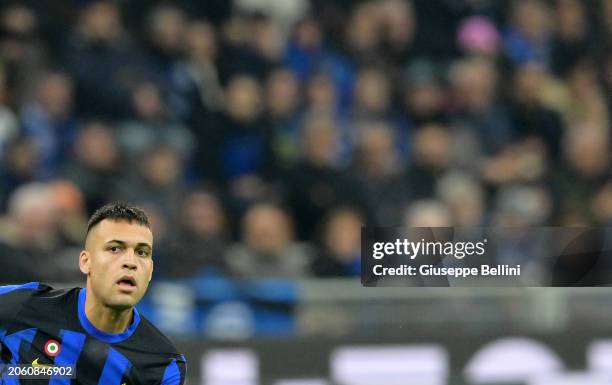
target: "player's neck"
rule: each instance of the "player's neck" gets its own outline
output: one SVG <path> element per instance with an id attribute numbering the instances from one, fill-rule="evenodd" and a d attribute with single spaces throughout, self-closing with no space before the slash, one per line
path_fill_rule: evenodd
<path id="1" fill-rule="evenodd" d="M 133 309 L 131 308 L 120 310 L 110 308 L 97 301 L 92 295 L 88 293 L 85 303 L 85 313 L 87 318 L 95 328 L 106 333 L 115 334 L 122 333 L 128 328 L 132 321 L 133 313 Z"/>

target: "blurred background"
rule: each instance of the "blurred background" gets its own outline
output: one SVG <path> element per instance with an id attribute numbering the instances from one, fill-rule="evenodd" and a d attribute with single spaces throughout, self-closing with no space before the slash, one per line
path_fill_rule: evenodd
<path id="1" fill-rule="evenodd" d="M 268 0 L 144 1 L 35 0 L 0 2 L 0 283 L 43 281 L 65 286 L 84 283 L 76 265 L 89 214 L 109 200 L 126 199 L 146 209 L 155 231 L 155 282 L 139 308 L 187 352 L 190 384 L 216 385 L 529 384 L 612 384 L 612 345 L 604 338 L 612 333 L 612 293 L 606 289 L 361 288 L 360 283 L 360 226 L 610 226 L 612 222 L 612 180 L 610 126 L 612 82 L 612 0 Z"/>

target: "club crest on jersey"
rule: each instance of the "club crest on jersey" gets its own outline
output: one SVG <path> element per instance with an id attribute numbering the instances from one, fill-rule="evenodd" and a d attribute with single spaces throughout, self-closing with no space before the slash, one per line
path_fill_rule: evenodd
<path id="1" fill-rule="evenodd" d="M 59 342 L 54 340 L 50 340 L 45 343 L 44 348 L 45 354 L 49 356 L 53 357 L 57 356 L 60 352 L 61 350 L 61 346 Z"/>

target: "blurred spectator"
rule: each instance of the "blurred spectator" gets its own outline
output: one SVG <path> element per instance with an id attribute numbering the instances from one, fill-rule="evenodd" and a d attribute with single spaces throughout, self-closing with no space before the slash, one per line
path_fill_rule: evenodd
<path id="1" fill-rule="evenodd" d="M 360 275 L 361 271 L 361 227 L 365 225 L 365 220 L 356 210 L 349 208 L 338 208 L 330 212 L 324 220 L 321 229 L 321 253 L 313 260 L 312 267 L 313 272 L 316 276 L 323 277 L 355 277 Z"/>
<path id="2" fill-rule="evenodd" d="M 504 34 L 504 44 L 506 53 L 512 62 L 516 65 L 524 64 L 530 61 L 535 61 L 545 65 L 550 65 L 552 46 L 552 32 L 553 24 L 552 11 L 546 1 L 542 0 L 522 0 L 512 2 L 510 13 L 509 27 Z"/>
<path id="3" fill-rule="evenodd" d="M 455 226 L 464 227 L 480 227 L 485 225 L 485 209 L 486 205 L 485 194 L 477 178 L 465 172 L 455 170 L 447 172 L 438 180 L 437 187 L 437 194 L 441 200 L 451 211 Z"/>
<path id="4" fill-rule="evenodd" d="M 169 80 L 174 66 L 183 51 L 184 37 L 187 24 L 187 18 L 184 12 L 180 8 L 173 4 L 162 4 L 154 7 L 149 11 L 146 35 L 148 45 L 149 63 L 154 66 L 162 79 Z"/>
<path id="5" fill-rule="evenodd" d="M 560 141 L 564 131 L 563 122 L 561 118 L 557 112 L 546 107 L 542 102 L 542 89 L 546 80 L 546 71 L 539 65 L 534 63 L 530 63 L 517 68 L 513 84 L 511 113 L 513 126 L 515 132 L 519 138 L 530 137 L 535 137 L 543 141 L 546 146 L 547 153 L 556 159 L 560 154 Z"/>
<path id="6" fill-rule="evenodd" d="M 437 200 L 431 199 L 417 200 L 407 206 L 404 212 L 403 223 L 403 227 L 407 228 L 416 227 L 450 227 L 454 225 L 452 214 L 446 205 Z"/>
<path id="7" fill-rule="evenodd" d="M 259 79 L 263 79 L 274 63 L 270 61 L 271 57 L 266 57 L 266 48 L 274 48 L 277 43 L 266 39 L 277 37 L 273 34 L 267 35 L 260 27 L 268 25 L 269 21 L 263 14 L 255 14 L 235 14 L 229 19 L 225 21 L 221 28 L 221 52 L 219 66 L 222 81 L 226 82 L 233 77 L 242 74 L 248 74 Z M 257 38 L 263 39 L 257 42 Z"/>
<path id="8" fill-rule="evenodd" d="M 190 121 L 194 118 L 194 114 L 200 113 L 199 108 L 219 107 L 220 88 L 215 60 L 217 59 L 217 50 L 215 33 L 211 26 L 205 22 L 198 20 L 190 21 L 186 11 L 174 3 L 162 3 L 153 7 L 149 13 L 146 28 L 146 39 L 149 57 L 149 64 L 153 66 L 160 89 L 166 96 L 166 102 L 174 117 Z"/>
<path id="9" fill-rule="evenodd" d="M 609 176 L 611 162 L 610 155 L 610 132 L 609 127 L 596 125 L 585 123 L 585 124 L 571 128 L 568 132 L 565 138 L 565 155 L 568 162 L 568 171 L 572 171 L 581 176 L 587 179 L 599 178 Z"/>
<path id="10" fill-rule="evenodd" d="M 62 171 L 62 176 L 74 182 L 84 194 L 88 213 L 92 213 L 97 208 L 116 197 L 125 181 L 127 170 L 121 162 L 120 153 L 110 127 L 99 121 L 91 121 L 84 124 L 75 141 L 73 148 L 73 158 L 68 159 Z"/>
<path id="11" fill-rule="evenodd" d="M 382 119 L 387 118 L 391 108 L 391 85 L 387 77 L 382 69 L 371 67 L 367 67 L 358 72 L 355 86 L 353 102 L 354 110 L 353 114 L 354 119 Z"/>
<path id="12" fill-rule="evenodd" d="M 200 153 L 198 157 L 200 172 L 205 176 L 212 176 L 215 180 L 227 183 L 236 183 L 247 177 L 256 178 L 260 184 L 260 178 L 264 177 L 269 171 L 271 159 L 271 134 L 269 128 L 265 126 L 262 116 L 263 103 L 260 86 L 256 79 L 245 75 L 233 77 L 227 87 L 225 98 L 225 110 L 217 115 L 213 126 L 199 128 L 197 133 L 200 137 Z"/>
<path id="13" fill-rule="evenodd" d="M 565 74 L 579 60 L 584 57 L 591 55 L 595 50 L 594 41 L 591 26 L 587 13 L 586 3 L 578 0 L 558 0 L 555 9 L 557 23 L 556 36 L 552 50 L 552 68 L 556 74 Z"/>
<path id="14" fill-rule="evenodd" d="M 10 2 L 1 10 L 0 19 L 0 56 L 7 73 L 11 82 L 10 86 L 13 98 L 12 102 L 18 105 L 27 100 L 31 100 L 36 92 L 38 82 L 47 64 L 47 55 L 43 40 L 40 34 L 40 23 L 39 18 L 32 8 L 21 2 L 14 3 Z"/>
<path id="15" fill-rule="evenodd" d="M 370 61 L 381 56 L 382 40 L 381 18 L 382 16 L 380 7 L 378 3 L 373 1 L 365 1 L 358 4 L 353 8 L 346 25 L 346 47 L 353 61 L 359 66 L 370 64 Z"/>
<path id="16" fill-rule="evenodd" d="M 353 131 L 360 122 L 379 120 L 391 124 L 397 138 L 397 146 L 402 155 L 406 153 L 407 149 L 408 126 L 406 121 L 399 111 L 396 110 L 393 104 L 393 97 L 391 80 L 387 77 L 383 68 L 373 67 L 367 67 L 358 72 L 353 96 L 352 121 Z M 354 141 L 355 137 L 350 139 Z"/>
<path id="17" fill-rule="evenodd" d="M 185 56 L 175 68 L 171 78 L 172 86 L 177 94 L 175 98 L 170 100 L 170 104 L 175 111 L 176 116 L 197 125 L 208 117 L 208 113 L 222 109 L 223 90 L 220 81 L 220 75 L 217 63 L 219 53 L 216 33 L 212 25 L 202 20 L 197 20 L 189 23 L 185 29 L 184 44 Z"/>
<path id="18" fill-rule="evenodd" d="M 195 139 L 191 132 L 174 120 L 161 92 L 160 88 L 151 82 L 143 82 L 133 89 L 131 96 L 134 118 L 123 122 L 117 129 L 117 141 L 127 159 L 133 162 L 138 160 L 158 145 L 163 144 L 182 154 L 184 158 L 188 159 L 195 146 Z"/>
<path id="19" fill-rule="evenodd" d="M 8 198 L 15 189 L 21 185 L 35 180 L 39 169 L 40 161 L 34 145 L 30 139 L 22 137 L 18 137 L 7 144 L 7 150 L 0 163 L 0 169 L 2 181 L 0 184 L 0 197 L 2 204 L 3 211 L 6 210 Z"/>
<path id="20" fill-rule="evenodd" d="M 328 72 L 320 71 L 312 74 L 305 86 L 305 101 L 302 121 L 304 122 L 310 119 L 327 119 L 333 122 L 338 132 L 339 147 L 338 151 L 338 162 L 344 162 L 350 160 L 350 154 L 353 145 L 349 122 L 346 115 L 348 111 L 343 111 L 340 93 L 332 77 Z"/>
<path id="21" fill-rule="evenodd" d="M 59 234 L 64 244 L 75 247 L 82 247 L 86 235 L 87 221 L 87 216 L 85 202 L 85 198 L 82 192 L 74 183 L 66 180 L 56 180 L 49 183 L 49 188 L 54 200 L 54 204 L 57 209 L 57 225 Z"/>
<path id="22" fill-rule="evenodd" d="M 563 215 L 574 212 L 592 221 L 592 212 L 590 211 L 591 199 L 600 187 L 610 178 L 611 170 L 610 148 L 611 148 L 609 128 L 586 123 L 579 126 L 571 127 L 564 138 L 563 149 L 564 160 L 563 167 L 559 167 L 556 171 L 553 185 L 560 198 L 560 210 Z"/>
<path id="23" fill-rule="evenodd" d="M 513 139 L 507 109 L 502 105 L 496 92 L 498 81 L 498 73 L 492 62 L 484 58 L 472 57 L 456 62 L 450 70 L 450 76 L 453 87 L 455 107 L 454 120 L 456 125 L 466 127 L 474 132 L 480 142 L 485 153 L 493 154 L 499 151 Z"/>
<path id="24" fill-rule="evenodd" d="M 595 67 L 595 63 L 592 59 L 584 58 L 576 63 L 570 70 L 566 77 L 566 84 L 569 89 L 570 99 L 568 103 L 565 107 L 564 113 L 569 125 L 583 124 L 585 122 L 591 122 L 596 125 L 607 126 L 610 124 L 610 119 L 604 92 Z"/>
<path id="25" fill-rule="evenodd" d="M 252 45 L 258 53 L 271 67 L 280 63 L 283 58 L 285 45 L 283 37 L 277 25 L 273 23 L 273 21 L 267 17 L 255 17 L 252 26 Z"/>
<path id="26" fill-rule="evenodd" d="M 299 238 L 304 240 L 311 239 L 316 225 L 320 222 L 328 210 L 339 205 L 346 204 L 353 205 L 361 209 L 365 207 L 365 199 L 355 179 L 349 174 L 338 167 L 339 145 L 338 133 L 334 123 L 324 118 L 314 118 L 305 122 L 303 130 L 303 148 L 302 159 L 288 173 L 285 179 L 288 204 L 295 219 Z"/>
<path id="27" fill-rule="evenodd" d="M 298 82 L 295 74 L 288 69 L 284 68 L 280 68 L 271 72 L 267 80 L 265 94 L 267 124 L 270 124 L 273 132 L 273 150 L 280 169 L 287 169 L 290 165 L 294 164 L 298 157 L 300 142 L 300 117 L 299 109 L 301 106 L 301 96 Z"/>
<path id="28" fill-rule="evenodd" d="M 405 174 L 405 170 L 395 147 L 395 135 L 391 128 L 383 123 L 364 125 L 359 132 L 358 145 L 353 171 L 363 190 L 369 206 L 373 214 L 374 225 L 385 226 L 398 226 L 401 222 L 401 209 L 411 197 L 411 189 Z"/>
<path id="29" fill-rule="evenodd" d="M 320 24 L 313 17 L 307 17 L 298 22 L 294 27 L 293 36 L 287 49 L 287 63 L 292 71 L 297 74 L 300 80 L 306 80 L 311 74 L 318 66 L 317 62 L 323 54 L 323 38 Z"/>
<path id="30" fill-rule="evenodd" d="M 116 194 L 125 200 L 145 203 L 155 207 L 155 211 L 166 220 L 172 220 L 178 211 L 180 202 L 185 190 L 184 174 L 184 167 L 182 157 L 178 150 L 166 144 L 159 144 L 142 155 L 136 165 L 135 173 L 129 176 L 129 182 L 119 186 Z"/>
<path id="31" fill-rule="evenodd" d="M 415 53 L 417 27 L 415 17 L 415 12 L 412 1 L 390 0 L 366 1 L 356 4 L 351 11 L 346 24 L 346 49 L 357 66 L 379 64 L 383 59 L 394 65 L 400 66 L 405 64 L 407 59 Z"/>
<path id="32" fill-rule="evenodd" d="M 227 272 L 226 261 L 223 257 L 226 251 L 230 237 L 228 219 L 221 203 L 216 195 L 207 189 L 196 189 L 189 192 L 183 200 L 177 225 L 169 260 L 164 270 L 169 277 L 186 277 L 209 271 L 218 274 L 223 274 Z"/>
<path id="33" fill-rule="evenodd" d="M 316 72 L 309 78 L 305 87 L 306 89 L 305 112 L 306 115 L 323 116 L 329 116 L 337 119 L 340 112 L 340 100 L 337 89 L 330 74 L 326 72 Z"/>
<path id="34" fill-rule="evenodd" d="M 324 72 L 328 74 L 333 85 L 339 95 L 337 102 L 341 104 L 344 100 L 348 100 L 354 77 L 353 70 L 351 63 L 338 53 L 327 48 L 324 43 L 322 30 L 319 22 L 312 17 L 307 17 L 295 25 L 293 36 L 287 47 L 285 61 L 288 66 L 298 77 L 302 82 L 311 79 L 318 72 Z"/>
<path id="35" fill-rule="evenodd" d="M 495 253 L 496 262 L 502 264 L 521 264 L 529 274 L 537 274 L 542 272 L 537 272 L 547 261 L 541 258 L 543 251 L 547 245 L 543 244 L 542 239 L 527 237 L 523 235 L 521 230 L 528 232 L 533 231 L 534 227 L 545 225 L 550 222 L 553 205 L 552 198 L 547 190 L 541 186 L 521 184 L 510 184 L 501 188 L 495 197 L 491 214 L 491 225 L 500 229 L 507 228 L 513 231 L 500 232 L 492 246 L 496 248 Z M 575 226 L 581 224 L 574 222 L 572 223 L 563 223 L 564 226 Z"/>
<path id="36" fill-rule="evenodd" d="M 172 250 L 171 243 L 175 236 L 172 227 L 172 222 L 171 218 L 163 209 L 158 202 L 143 197 L 147 200 L 133 200 L 146 214 L 149 220 L 155 244 L 153 252 L 153 256 L 155 264 L 154 269 L 154 275 L 161 277 L 166 276 L 168 267 L 172 262 Z"/>
<path id="37" fill-rule="evenodd" d="M 448 121 L 448 117 L 445 110 L 446 98 L 445 91 L 441 82 L 439 70 L 435 64 L 430 61 L 423 59 L 417 59 L 409 64 L 406 68 L 403 75 L 403 99 L 404 107 L 410 122 L 413 126 L 419 126 L 427 124 L 444 123 Z"/>
<path id="38" fill-rule="evenodd" d="M 415 44 L 417 29 L 417 23 L 416 16 L 412 0 L 383 0 L 380 5 L 381 17 L 383 32 L 383 41 L 384 53 L 388 61 L 393 64 L 400 66 L 404 65 L 409 57 L 415 53 Z"/>
<path id="39" fill-rule="evenodd" d="M 542 226 L 550 219 L 550 215 L 553 203 L 549 193 L 543 188 L 539 186 L 517 185 L 508 185 L 499 190 L 495 198 L 495 205 L 492 214 L 492 224 L 499 227 L 522 228 L 532 226 Z"/>
<path id="40" fill-rule="evenodd" d="M 84 195 L 76 185 L 66 180 L 56 180 L 49 183 L 48 186 L 53 197 L 55 207 L 57 216 L 57 221 L 56 225 L 59 239 L 64 248 L 54 256 L 58 271 L 58 277 L 53 279 L 56 281 L 80 281 L 83 277 L 78 267 L 78 256 L 84 245 L 84 241 L 86 233 L 88 217 L 86 211 Z"/>
<path id="41" fill-rule="evenodd" d="M 64 149 L 71 148 L 78 130 L 78 123 L 73 111 L 73 86 L 70 78 L 66 73 L 50 71 L 42 78 L 39 85 L 36 99 L 24 106 L 22 113 L 22 131 L 24 135 L 30 138 L 39 155 L 41 168 L 37 173 L 38 177 L 48 178 L 54 176 L 68 154 Z"/>
<path id="42" fill-rule="evenodd" d="M 455 225 L 451 212 L 448 207 L 437 199 L 421 199 L 413 202 L 404 209 L 403 228 L 407 229 L 407 236 L 418 242 L 421 239 L 428 241 L 451 241 L 454 234 L 454 229 L 449 228 Z M 421 280 L 437 286 L 449 286 L 448 278 L 444 276 L 426 277 Z M 438 254 L 428 255 L 427 261 L 417 261 L 418 264 L 430 264 L 439 266 L 443 265 L 444 254 Z M 428 229 L 411 229 L 416 227 L 430 228 Z M 421 281 L 420 277 L 417 282 Z"/>
<path id="43" fill-rule="evenodd" d="M 412 156 L 412 161 L 409 165 L 407 175 L 407 179 L 412 191 L 414 198 L 424 198 L 434 196 L 436 179 L 450 166 L 453 154 L 452 147 L 452 139 L 448 131 L 447 127 L 436 125 L 428 125 L 418 130 L 415 134 L 412 142 L 413 148 L 411 152 Z"/>
<path id="44" fill-rule="evenodd" d="M 76 28 L 73 35 L 69 40 L 64 53 L 64 61 L 76 82 L 76 99 L 78 112 L 89 117 L 109 116 L 116 117 L 123 117 L 129 114 L 130 99 L 129 88 L 132 81 L 142 77 L 143 73 L 151 72 L 138 56 L 138 52 L 126 34 L 121 21 L 120 9 L 116 3 L 104 1 L 93 1 L 82 6 L 78 18 Z"/>
<path id="45" fill-rule="evenodd" d="M 78 254 L 65 255 L 57 227 L 58 213 L 52 192 L 48 185 L 38 182 L 23 185 L 14 191 L 8 203 L 8 223 L 3 235 L 2 243 L 0 243 L 3 259 L 7 257 L 10 262 L 9 269 L 13 269 L 21 275 L 17 277 L 9 277 L 10 280 L 55 282 L 73 278 L 78 270 L 76 260 Z M 66 265 L 66 258 L 72 258 L 73 263 L 69 268 L 68 274 L 63 270 Z"/>
<path id="46" fill-rule="evenodd" d="M 276 206 L 269 204 L 256 204 L 249 209 L 242 220 L 242 242 L 231 247 L 225 255 L 226 262 L 231 272 L 234 276 L 242 278 L 265 277 L 285 277 L 298 278 L 309 274 L 309 267 L 310 251 L 305 245 L 294 242 L 293 226 L 290 219 L 286 213 Z"/>

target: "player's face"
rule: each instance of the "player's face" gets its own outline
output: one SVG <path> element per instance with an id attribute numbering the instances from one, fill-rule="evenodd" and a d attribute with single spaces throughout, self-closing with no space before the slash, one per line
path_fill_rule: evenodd
<path id="1" fill-rule="evenodd" d="M 94 297 L 106 306 L 117 308 L 127 308 L 136 305 L 144 295 L 152 276 L 153 267 L 152 252 L 153 236 L 149 228 L 140 224 L 123 220 L 116 221 L 105 219 L 91 229 L 86 242 L 86 247 L 80 257 L 80 270 L 88 276 L 88 286 L 93 292 Z"/>

